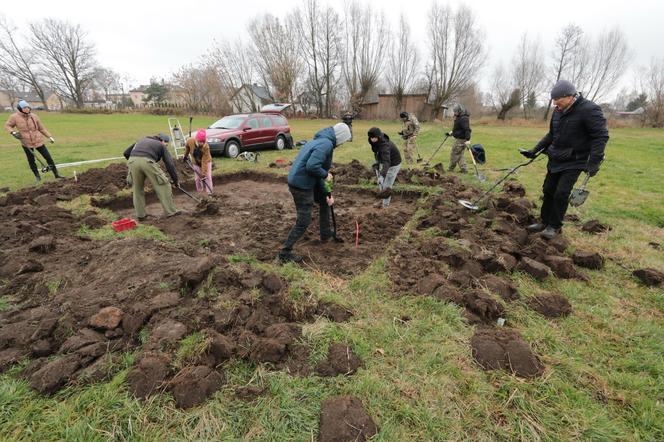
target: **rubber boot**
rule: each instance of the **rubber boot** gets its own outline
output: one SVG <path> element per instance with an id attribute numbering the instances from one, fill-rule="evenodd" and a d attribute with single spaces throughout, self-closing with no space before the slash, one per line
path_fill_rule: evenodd
<path id="1" fill-rule="evenodd" d="M 279 253 L 278 257 L 279 259 L 282 263 L 291 262 L 300 263 L 303 259 L 303 257 L 299 255 L 295 254 L 291 252 L 285 252 L 283 251 Z"/>
<path id="2" fill-rule="evenodd" d="M 561 229 L 556 229 L 550 226 L 547 226 L 540 234 L 541 237 L 547 240 L 551 240 L 555 238 L 560 232 Z"/>
<path id="3" fill-rule="evenodd" d="M 542 223 L 537 223 L 527 226 L 526 229 L 527 231 L 533 233 L 540 232 L 546 228 L 546 226 Z"/>
<path id="4" fill-rule="evenodd" d="M 35 179 L 37 183 L 41 182 L 41 178 L 39 174 L 40 173 L 36 173 L 35 175 Z"/>
<path id="5" fill-rule="evenodd" d="M 58 173 L 57 169 L 54 164 L 52 165 L 50 165 L 50 167 L 53 172 L 55 178 L 58 179 L 63 179 L 66 178 Z"/>

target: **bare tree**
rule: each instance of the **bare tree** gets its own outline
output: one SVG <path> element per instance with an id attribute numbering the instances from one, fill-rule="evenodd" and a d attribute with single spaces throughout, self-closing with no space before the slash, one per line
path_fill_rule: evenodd
<path id="1" fill-rule="evenodd" d="M 223 82 L 222 77 L 217 70 L 215 65 L 202 62 L 195 66 L 191 65 L 182 67 L 173 77 L 173 83 L 180 87 L 183 92 L 185 103 L 190 110 L 198 112 L 201 111 L 205 112 L 226 113 L 230 112 L 230 105 L 229 103 L 231 90 Z"/>
<path id="2" fill-rule="evenodd" d="M 383 59 L 390 40 L 390 33 L 385 15 L 382 11 L 378 12 L 370 5 L 363 7 L 355 0 L 345 7 L 345 36 L 346 42 L 344 54 L 344 63 L 342 69 L 347 90 L 350 96 L 352 111 L 359 112 L 362 103 L 369 92 L 377 87 L 383 67 Z"/>
<path id="3" fill-rule="evenodd" d="M 433 101 L 432 117 L 436 118 L 443 104 L 452 99 L 471 84 L 484 62 L 484 51 L 482 41 L 482 34 L 470 9 L 462 6 L 455 12 L 449 7 L 433 3 L 430 10 L 428 27 L 430 43 L 430 63 L 426 74 L 430 81 L 430 91 Z"/>
<path id="4" fill-rule="evenodd" d="M 266 14 L 249 22 L 248 29 L 254 45 L 258 69 L 261 74 L 274 89 L 276 100 L 293 102 L 298 73 L 299 55 L 297 41 L 295 36 L 296 30 L 287 24 L 282 24 L 277 17 Z"/>
<path id="5" fill-rule="evenodd" d="M 396 39 L 390 50 L 387 66 L 386 77 L 390 93 L 394 95 L 395 108 L 398 112 L 402 107 L 403 98 L 406 93 L 409 93 L 414 84 L 416 78 L 415 75 L 418 69 L 418 55 L 417 50 L 411 39 L 410 28 L 405 15 L 401 14 Z"/>
<path id="6" fill-rule="evenodd" d="M 499 64 L 494 70 L 493 74 L 492 87 L 490 98 L 492 105 L 498 114 L 497 119 L 501 120 L 505 120 L 508 112 L 514 108 L 519 106 L 521 98 L 521 92 L 515 82 L 515 77 L 512 72 L 506 70 L 502 64 Z"/>
<path id="7" fill-rule="evenodd" d="M 623 75 L 630 59 L 629 51 L 625 36 L 619 28 L 615 28 L 607 32 L 601 34 L 593 46 L 589 60 L 589 72 L 587 81 L 576 87 L 585 92 L 585 95 L 592 101 L 598 101 L 605 97 L 608 92 L 613 89 Z"/>
<path id="8" fill-rule="evenodd" d="M 46 107 L 46 97 L 42 79 L 39 74 L 34 51 L 27 48 L 21 48 L 16 40 L 17 30 L 3 15 L 0 19 L 0 72 L 6 76 L 14 79 L 33 90 L 39 97 Z"/>
<path id="9" fill-rule="evenodd" d="M 78 108 L 82 108 L 84 103 L 86 91 L 92 83 L 95 64 L 94 56 L 95 52 L 94 45 L 87 40 L 88 36 L 79 25 L 73 25 L 67 22 L 51 19 L 46 19 L 40 22 L 30 24 L 31 34 L 31 44 L 40 60 L 43 71 L 51 86 L 63 96 L 73 101 Z"/>
<path id="10" fill-rule="evenodd" d="M 338 28 L 340 20 L 338 14 L 330 7 L 321 7 L 318 0 L 305 0 L 303 8 L 297 8 L 290 18 L 290 22 L 298 31 L 299 50 L 303 54 L 302 58 L 307 68 L 307 75 L 303 87 L 305 95 L 312 95 L 318 116 L 330 116 L 336 86 L 339 80 L 338 74 L 341 54 L 341 43 Z"/>
<path id="11" fill-rule="evenodd" d="M 583 40 L 583 32 L 581 28 L 575 24 L 571 24 L 562 29 L 561 33 L 556 40 L 553 55 L 554 83 L 560 80 L 562 74 L 568 70 L 574 59 L 575 55 L 580 51 Z M 552 100 L 549 98 L 548 104 L 544 116 L 544 120 L 548 120 L 548 116 L 551 106 Z"/>
<path id="12" fill-rule="evenodd" d="M 12 75 L 10 75 L 0 69 L 0 89 L 5 91 L 6 94 L 12 108 L 14 108 L 19 98 L 18 94 L 20 85 L 17 79 Z"/>
<path id="13" fill-rule="evenodd" d="M 93 84 L 95 88 L 97 88 L 103 92 L 105 100 L 110 101 L 109 95 L 116 93 L 121 89 L 121 78 L 120 74 L 110 68 L 96 67 L 93 71 Z"/>
<path id="14" fill-rule="evenodd" d="M 650 65 L 645 71 L 642 81 L 642 88 L 648 98 L 646 109 L 646 114 L 647 122 L 654 127 L 664 127 L 664 58 L 652 60 Z"/>
<path id="15" fill-rule="evenodd" d="M 254 102 L 252 92 L 249 88 L 244 88 L 240 91 L 243 85 L 252 85 L 257 76 L 256 69 L 251 57 L 252 51 L 250 47 L 238 38 L 234 43 L 226 42 L 220 44 L 216 44 L 212 51 L 213 53 L 211 59 L 218 60 L 213 66 L 219 77 L 219 84 L 228 92 L 227 95 L 231 96 L 238 92 L 234 98 L 247 105 L 253 111 L 258 111 Z"/>
<path id="16" fill-rule="evenodd" d="M 514 78 L 516 87 L 520 90 L 520 102 L 525 120 L 530 117 L 529 113 L 536 102 L 536 97 L 540 90 L 543 82 L 544 76 L 543 62 L 538 42 L 529 42 L 525 32 L 518 47 L 514 62 Z M 535 97 L 535 103 L 531 103 Z"/>

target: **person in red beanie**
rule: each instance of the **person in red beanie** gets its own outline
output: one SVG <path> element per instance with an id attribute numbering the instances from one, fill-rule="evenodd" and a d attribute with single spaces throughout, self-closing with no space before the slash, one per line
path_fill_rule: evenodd
<path id="1" fill-rule="evenodd" d="M 195 184 L 197 192 L 203 192 L 212 193 L 213 188 L 212 177 L 212 158 L 209 145 L 206 141 L 206 133 L 205 129 L 199 129 L 196 133 L 194 137 L 190 137 L 186 142 L 186 148 L 183 161 L 191 161 L 195 174 Z M 190 153 L 193 158 L 193 162 L 189 158 Z"/>

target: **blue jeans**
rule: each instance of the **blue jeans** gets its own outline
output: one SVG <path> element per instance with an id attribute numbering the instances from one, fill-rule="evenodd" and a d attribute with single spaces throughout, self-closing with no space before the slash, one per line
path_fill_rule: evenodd
<path id="1" fill-rule="evenodd" d="M 311 189 L 300 189 L 289 185 L 289 190 L 293 197 L 296 208 L 296 222 L 290 231 L 282 249 L 282 253 L 288 253 L 292 251 L 294 245 L 303 235 L 311 222 L 314 200 L 319 204 L 319 222 L 321 239 L 327 239 L 333 236 L 330 226 L 330 209 L 327 203 L 325 194 L 317 188 Z"/>
<path id="2" fill-rule="evenodd" d="M 401 167 L 401 162 L 399 165 L 393 166 L 388 169 L 385 177 L 383 178 L 379 171 L 376 171 L 379 186 L 379 190 L 382 190 L 393 187 L 394 183 L 399 172 Z M 382 204 L 383 204 L 383 208 L 387 208 L 389 205 L 391 200 L 391 196 L 387 198 L 383 199 Z"/>

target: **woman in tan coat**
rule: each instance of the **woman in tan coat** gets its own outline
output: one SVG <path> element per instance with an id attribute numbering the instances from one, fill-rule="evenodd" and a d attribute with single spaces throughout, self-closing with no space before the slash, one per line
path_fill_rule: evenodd
<path id="1" fill-rule="evenodd" d="M 212 158 L 209 145 L 206 141 L 206 131 L 203 129 L 199 129 L 194 137 L 190 137 L 186 143 L 186 148 L 183 160 L 186 162 L 190 161 L 189 156 L 191 154 L 193 158 L 193 168 L 195 172 L 195 183 L 197 192 L 203 192 L 212 193 L 213 186 L 212 179 Z"/>
<path id="2" fill-rule="evenodd" d="M 24 100 L 20 100 L 17 105 L 17 112 L 11 115 L 5 124 L 5 129 L 13 136 L 20 141 L 28 161 L 30 168 L 34 174 L 37 182 L 41 181 L 40 174 L 35 162 L 35 155 L 34 150 L 38 151 L 46 161 L 50 169 L 56 178 L 64 178 L 58 172 L 54 162 L 48 150 L 44 144 L 44 137 L 48 137 L 51 143 L 54 143 L 54 139 L 48 131 L 43 125 L 37 115 L 31 112 L 31 106 Z"/>

